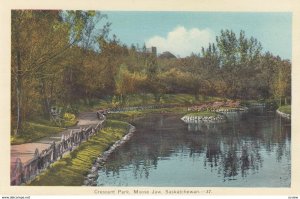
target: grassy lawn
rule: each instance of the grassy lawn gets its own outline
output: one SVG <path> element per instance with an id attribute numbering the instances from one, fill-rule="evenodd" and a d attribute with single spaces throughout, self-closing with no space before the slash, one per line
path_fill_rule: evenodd
<path id="1" fill-rule="evenodd" d="M 286 106 L 282 106 L 278 108 L 279 111 L 287 114 L 291 114 L 291 105 L 284 105 Z"/>
<path id="2" fill-rule="evenodd" d="M 235 107 L 224 107 L 226 106 L 218 108 L 220 110 L 236 110 L 240 108 Z"/>
<path id="3" fill-rule="evenodd" d="M 223 100 L 223 98 L 206 96 L 207 97 L 200 97 L 199 100 L 195 100 L 195 99 L 194 95 L 186 94 L 166 94 L 161 97 L 161 103 L 166 104 L 174 104 L 185 105 L 189 105 L 201 103 L 206 102 L 211 102 Z"/>
<path id="4" fill-rule="evenodd" d="M 138 94 L 134 94 L 136 95 L 131 95 L 127 96 L 126 102 L 126 106 L 137 106 L 153 104 L 172 104 L 183 105 L 187 105 L 204 102 L 205 101 L 214 101 L 220 98 L 210 97 L 206 97 L 205 99 L 200 97 L 200 99 L 196 101 L 194 95 L 186 94 L 165 94 L 161 96 L 159 103 L 156 102 L 154 96 L 151 94 L 143 94 L 145 95 Z"/>
<path id="5" fill-rule="evenodd" d="M 197 116 L 206 117 L 213 116 L 217 116 L 217 113 L 208 111 L 203 111 L 199 112 L 195 112 L 189 113 L 185 116 Z"/>
<path id="6" fill-rule="evenodd" d="M 106 127 L 99 132 L 94 136 L 86 142 L 83 143 L 77 148 L 69 154 L 66 155 L 61 159 L 51 165 L 51 167 L 37 177 L 28 185 L 41 186 L 80 186 L 83 184 L 84 178 L 88 173 L 88 170 L 91 168 L 94 161 L 99 155 L 105 151 L 114 143 L 118 140 L 122 138 L 127 132 L 128 126 L 129 124 L 124 122 L 112 120 L 106 120 Z"/>
<path id="7" fill-rule="evenodd" d="M 11 139 L 11 143 L 12 145 L 33 142 L 40 139 L 45 137 L 54 135 L 64 130 L 64 129 L 59 127 L 49 126 L 44 124 L 32 122 L 28 122 L 24 128 L 22 134 L 16 136 L 12 136 Z"/>
<path id="8" fill-rule="evenodd" d="M 118 120 L 122 121 L 129 122 L 138 117 L 142 117 L 148 114 L 157 113 L 176 113 L 184 115 L 186 112 L 187 114 L 187 109 L 184 107 L 176 107 L 172 108 L 168 108 L 154 109 L 138 110 L 134 111 L 129 111 L 117 113 L 111 113 L 107 115 L 108 120 L 109 119 Z"/>
<path id="9" fill-rule="evenodd" d="M 60 127 L 56 126 L 56 124 L 48 120 L 40 118 L 35 118 L 31 121 L 26 123 L 22 132 L 22 133 L 16 136 L 12 136 L 11 139 L 11 143 L 12 145 L 19 144 L 28 143 L 36 141 L 42 138 L 52 136 L 58 133 L 63 131 L 65 127 L 67 127 L 74 126 L 77 122 L 75 115 L 71 114 L 67 114 L 64 118 L 65 122 L 64 122 L 62 127 Z"/>
<path id="10" fill-rule="evenodd" d="M 205 102 L 209 102 L 218 101 L 222 100 L 222 98 L 214 97 L 200 97 L 199 100 L 195 100 L 194 95 L 186 94 L 165 94 L 161 96 L 159 103 L 156 102 L 153 94 L 132 94 L 125 97 L 124 104 L 118 104 L 118 102 L 115 102 L 115 105 L 126 107 L 131 106 L 154 105 L 152 104 L 165 104 L 186 105 L 197 104 Z M 113 97 L 109 96 L 102 99 L 81 100 L 76 104 L 73 106 L 80 112 L 85 111 L 89 111 L 99 109 L 108 108 L 112 108 L 113 106 L 112 102 L 116 100 L 116 97 L 114 100 Z"/>

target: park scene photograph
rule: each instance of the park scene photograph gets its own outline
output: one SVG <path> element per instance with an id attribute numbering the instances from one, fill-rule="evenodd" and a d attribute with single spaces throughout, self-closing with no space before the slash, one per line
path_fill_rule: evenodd
<path id="1" fill-rule="evenodd" d="M 11 70 L 10 171 L 10 185 L 15 186 L 86 186 L 109 187 L 222 187 L 291 188 L 291 155 L 292 147 L 291 130 L 292 14 L 288 12 L 218 12 L 140 11 L 62 10 L 27 10 L 11 9 Z"/>

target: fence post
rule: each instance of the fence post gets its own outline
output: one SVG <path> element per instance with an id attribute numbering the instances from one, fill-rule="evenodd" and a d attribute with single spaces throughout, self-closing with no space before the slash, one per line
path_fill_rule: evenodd
<path id="1" fill-rule="evenodd" d="M 34 158 L 38 158 L 39 154 L 38 148 L 35 149 Z"/>
<path id="2" fill-rule="evenodd" d="M 85 129 L 85 140 L 88 141 L 89 137 L 89 129 L 87 129 L 89 128 Z"/>
<path id="3" fill-rule="evenodd" d="M 40 156 L 38 148 L 36 148 L 34 155 L 34 161 L 30 164 L 34 164 L 32 165 L 33 169 L 33 172 L 31 176 L 29 177 L 36 176 L 39 172 L 39 166 L 40 160 Z"/>
<path id="4" fill-rule="evenodd" d="M 71 140 L 71 150 L 72 152 L 74 145 L 75 147 L 75 134 L 74 134 L 72 129 L 70 134 Z"/>
<path id="5" fill-rule="evenodd" d="M 57 160 L 56 149 L 56 144 L 54 140 L 51 146 L 52 150 L 52 158 L 51 162 L 55 162 Z"/>
<path id="6" fill-rule="evenodd" d="M 23 178 L 22 182 L 25 182 L 29 179 L 30 175 L 29 165 L 24 165 L 23 170 Z"/>
<path id="7" fill-rule="evenodd" d="M 82 128 L 80 128 L 80 131 L 78 133 L 78 139 L 79 143 L 78 144 L 80 145 L 82 141 L 82 137 L 84 137 L 82 135 L 83 131 L 82 133 Z"/>
<path id="8" fill-rule="evenodd" d="M 45 166 L 45 161 L 47 154 L 48 150 L 47 149 L 43 150 L 40 154 L 40 159 L 38 163 L 38 169 L 41 170 L 45 167 L 44 164 Z"/>
<path id="9" fill-rule="evenodd" d="M 67 136 L 66 135 L 62 135 L 62 142 L 61 140 L 62 148 L 63 149 L 62 152 L 63 153 L 68 149 L 67 144 Z"/>
<path id="10" fill-rule="evenodd" d="M 75 137 L 74 135 L 75 139 L 75 145 L 78 145 L 78 132 L 75 132 Z"/>
<path id="11" fill-rule="evenodd" d="M 20 158 L 17 158 L 15 162 L 15 165 L 11 172 L 11 185 L 20 185 L 23 181 L 24 183 L 23 174 L 23 165 Z"/>
<path id="12" fill-rule="evenodd" d="M 58 154 L 57 154 L 60 158 L 61 160 L 63 152 L 62 146 L 62 142 L 60 142 L 57 147 L 58 149 Z"/>
<path id="13" fill-rule="evenodd" d="M 64 135 L 64 133 L 61 138 L 61 142 L 63 142 L 65 138 Z"/>

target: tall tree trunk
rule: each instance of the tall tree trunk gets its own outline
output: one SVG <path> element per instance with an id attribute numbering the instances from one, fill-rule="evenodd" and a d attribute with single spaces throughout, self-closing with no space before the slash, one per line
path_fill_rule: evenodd
<path id="1" fill-rule="evenodd" d="M 90 101 L 89 92 L 87 88 L 85 90 L 85 101 L 86 105 L 90 105 Z"/>
<path id="2" fill-rule="evenodd" d="M 16 90 L 17 106 L 17 124 L 16 128 L 15 135 L 18 135 L 20 132 L 22 128 L 22 81 L 21 76 L 19 71 L 18 71 L 15 78 L 16 84 Z M 18 70 L 20 70 L 20 66 L 18 63 L 17 66 Z"/>
<path id="3" fill-rule="evenodd" d="M 121 92 L 120 97 L 120 103 L 123 107 L 123 94 Z"/>
<path id="4" fill-rule="evenodd" d="M 55 103 L 53 97 L 54 84 L 54 80 L 52 79 L 50 83 L 50 93 L 49 102 L 50 100 L 49 104 L 52 105 Z"/>
<path id="5" fill-rule="evenodd" d="M 282 98 L 281 100 L 282 97 L 280 95 L 280 106 L 282 106 Z"/>
<path id="6" fill-rule="evenodd" d="M 17 30 L 16 32 L 16 41 L 17 45 L 16 52 L 16 73 L 15 77 L 16 85 L 17 111 L 17 124 L 15 134 L 16 135 L 20 134 L 22 127 L 22 121 L 23 123 L 22 116 L 22 74 L 21 59 L 21 55 L 19 43 L 19 34 Z"/>
<path id="7" fill-rule="evenodd" d="M 285 105 L 289 104 L 287 102 L 287 97 L 285 97 Z"/>
<path id="8" fill-rule="evenodd" d="M 43 102 L 43 109 L 44 115 L 48 120 L 50 117 L 50 103 L 46 93 L 46 88 L 44 80 L 41 80 L 41 91 L 40 91 L 42 96 Z"/>

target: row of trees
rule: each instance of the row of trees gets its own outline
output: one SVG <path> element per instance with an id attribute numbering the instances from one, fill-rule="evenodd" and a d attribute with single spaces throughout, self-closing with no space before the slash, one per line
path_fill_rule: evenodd
<path id="1" fill-rule="evenodd" d="M 153 93 L 157 102 L 164 93 L 189 93 L 194 95 L 196 99 L 200 96 L 216 96 L 245 99 L 278 98 L 286 97 L 291 95 L 291 65 L 289 61 L 276 57 L 269 53 L 263 53 L 261 45 L 255 38 L 247 38 L 243 31 L 238 35 L 229 30 L 224 30 L 208 48 L 199 48 L 200 53 L 183 58 L 176 58 L 167 54 L 161 57 L 147 51 L 146 46 L 141 49 L 135 46 L 128 47 L 120 42 L 116 36 L 109 37 L 110 25 L 105 16 L 99 12 L 83 11 L 53 11 L 12 10 L 11 56 L 12 126 L 16 134 L 21 133 L 24 122 L 32 117 L 39 115 L 49 118 L 49 113 L 51 106 L 59 104 L 66 106 L 81 100 L 87 101 L 92 98 L 101 98 L 107 96 L 116 96 L 121 103 L 125 101 L 127 95 L 137 93 L 142 94 Z"/>
<path id="2" fill-rule="evenodd" d="M 278 56 L 274 56 L 268 52 L 263 54 L 261 44 L 253 37 L 247 38 L 243 30 L 237 36 L 233 31 L 227 30 L 222 30 L 220 35 L 216 39 L 216 43 L 209 44 L 208 48 L 202 48 L 201 53 L 192 55 L 184 58 L 170 58 L 163 56 L 156 57 L 151 54 L 144 54 L 134 50 L 130 49 L 130 55 L 123 60 L 119 72 L 118 80 L 122 79 L 124 82 L 121 87 L 116 90 L 115 94 L 126 96 L 126 94 L 149 92 L 154 94 L 159 102 L 159 96 L 165 93 L 186 93 L 193 94 L 197 100 L 200 95 L 205 96 L 217 96 L 238 99 L 279 99 L 286 98 L 291 96 L 291 64 L 289 60 L 283 60 Z M 120 78 L 121 75 L 124 79 Z"/>

